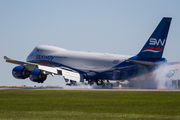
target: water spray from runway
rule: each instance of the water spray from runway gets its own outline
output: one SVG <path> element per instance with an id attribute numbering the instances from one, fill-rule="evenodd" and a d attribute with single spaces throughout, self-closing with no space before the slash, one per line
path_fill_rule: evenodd
<path id="1" fill-rule="evenodd" d="M 126 87 L 129 87 L 135 89 L 178 89 L 178 78 L 180 78 L 180 63 L 171 64 L 162 64 L 157 67 L 154 71 L 138 77 L 136 77 L 130 80 Z"/>
<path id="2" fill-rule="evenodd" d="M 155 79 L 154 79 L 157 83 L 157 89 L 177 89 L 175 82 L 173 82 L 173 80 L 177 80 L 179 78 L 177 77 L 179 73 L 180 64 L 176 63 L 178 64 L 169 65 L 165 64 L 160 65 L 153 73 L 155 75 Z"/>
<path id="3" fill-rule="evenodd" d="M 169 71 L 169 67 L 165 64 L 163 64 L 159 66 L 153 73 L 153 75 L 156 77 L 154 79 L 157 83 L 157 89 L 168 89 L 169 87 L 167 86 L 172 86 L 172 84 L 171 80 L 167 79 L 166 76 L 167 75 Z"/>
<path id="4" fill-rule="evenodd" d="M 94 85 L 91 86 L 91 85 L 80 84 L 82 85 L 70 85 L 72 86 L 67 85 L 62 88 L 67 89 L 76 89 L 74 88 L 81 89 L 92 89 L 96 86 Z"/>
<path id="5" fill-rule="evenodd" d="M 77 89 L 75 88 L 80 89 L 106 89 L 101 86 L 96 84 L 97 83 L 92 84 L 94 85 L 84 84 L 70 85 L 71 86 L 67 85 L 62 88 L 67 89 Z"/>

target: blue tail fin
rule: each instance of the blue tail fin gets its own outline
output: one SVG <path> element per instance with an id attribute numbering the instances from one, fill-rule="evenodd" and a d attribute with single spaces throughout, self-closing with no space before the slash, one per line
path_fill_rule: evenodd
<path id="1" fill-rule="evenodd" d="M 142 49 L 137 56 L 140 57 L 146 58 L 149 59 L 149 58 L 156 59 L 160 59 L 162 56 L 166 42 L 167 37 L 171 21 L 172 18 L 166 17 L 164 17 L 154 31 Z"/>

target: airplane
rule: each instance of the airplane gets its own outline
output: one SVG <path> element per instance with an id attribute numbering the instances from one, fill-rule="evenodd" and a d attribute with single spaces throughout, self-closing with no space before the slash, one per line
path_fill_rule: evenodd
<path id="1" fill-rule="evenodd" d="M 170 17 L 164 17 L 160 22 L 156 28 L 143 47 L 137 55 L 122 55 L 102 53 L 98 53 L 77 51 L 72 51 L 57 47 L 53 46 L 45 45 L 40 45 L 34 48 L 27 58 L 25 62 L 11 59 L 5 56 L 3 57 L 7 62 L 19 65 L 12 70 L 12 74 L 15 78 L 20 79 L 25 79 L 29 77 L 30 80 L 34 82 L 43 83 L 46 79 L 49 74 L 53 76 L 56 75 L 62 75 L 65 81 L 70 84 L 75 84 L 76 82 L 80 82 L 84 83 L 86 81 L 91 85 L 95 84 L 103 86 L 107 84 L 111 86 L 110 81 L 126 80 L 146 74 L 153 71 L 160 65 L 167 62 L 166 58 L 162 57 L 166 42 L 172 18 Z"/>

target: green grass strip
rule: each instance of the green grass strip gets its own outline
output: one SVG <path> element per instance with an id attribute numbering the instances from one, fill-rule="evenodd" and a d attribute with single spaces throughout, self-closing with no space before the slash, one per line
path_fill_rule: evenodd
<path id="1" fill-rule="evenodd" d="M 168 119 L 176 120 L 180 120 L 180 92 L 172 91 L 111 91 L 77 91 L 55 90 L 0 90 L 0 119 L 22 119 L 26 120 L 33 119 L 54 119 L 71 120 L 69 119 L 78 120 L 91 120 L 100 119 L 107 120 L 111 119 L 114 120 L 118 119 L 127 120 L 135 120 L 144 119 L 149 120 L 153 119 L 160 120 L 170 120 Z"/>

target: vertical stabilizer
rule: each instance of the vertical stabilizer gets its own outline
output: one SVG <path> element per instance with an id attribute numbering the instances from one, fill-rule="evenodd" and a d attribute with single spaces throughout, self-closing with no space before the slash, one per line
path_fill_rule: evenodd
<path id="1" fill-rule="evenodd" d="M 161 58 L 163 54 L 164 49 L 166 42 L 169 29 L 171 21 L 172 18 L 168 17 L 164 17 L 154 31 L 142 49 L 137 56 L 139 57 L 157 59 Z"/>

